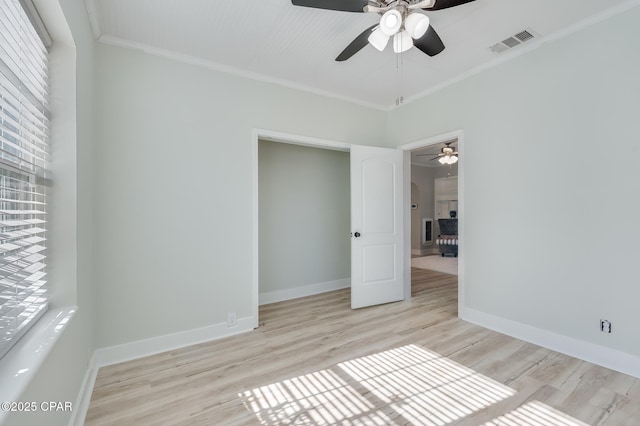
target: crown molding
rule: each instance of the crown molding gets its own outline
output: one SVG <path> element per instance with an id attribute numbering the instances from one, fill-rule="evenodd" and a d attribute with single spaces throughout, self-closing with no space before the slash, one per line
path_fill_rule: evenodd
<path id="1" fill-rule="evenodd" d="M 310 86 L 263 74 L 244 70 L 238 68 L 156 47 L 142 43 L 134 42 L 109 35 L 103 34 L 96 0 L 85 0 L 86 7 L 92 31 L 96 40 L 105 44 L 142 51 L 149 54 L 166 58 L 180 62 L 204 67 L 212 70 L 272 84 L 350 103 L 360 106 L 380 111 L 389 112 L 407 105 L 476 75 L 486 70 L 493 68 L 537 49 L 547 43 L 562 39 L 574 33 L 618 15 L 634 8 L 640 6 L 640 0 L 629 0 L 599 13 L 558 31 L 534 40 L 512 51 L 504 53 L 489 62 L 480 65 L 430 88 L 409 97 L 400 105 L 383 105 L 367 102 L 330 91 L 318 89 Z"/>
<path id="2" fill-rule="evenodd" d="M 365 102 L 329 91 L 322 90 L 309 86 L 262 74 L 244 70 L 234 67 L 195 57 L 190 55 L 182 54 L 148 45 L 144 43 L 139 43 L 108 35 L 103 34 L 96 40 L 104 44 L 135 50 L 144 52 L 151 55 L 165 58 L 186 64 L 200 66 L 215 71 L 238 76 L 244 78 L 276 85 L 329 98 L 335 99 L 368 108 L 385 112 L 385 108 L 380 105 Z M 86 0 L 90 2 L 94 0 Z"/>
<path id="3" fill-rule="evenodd" d="M 613 7 L 554 33 L 541 37 L 514 50 L 503 54 L 491 61 L 480 65 L 454 77 L 417 94 L 406 98 L 401 106 L 390 105 L 385 110 L 390 111 L 396 108 L 400 108 L 410 103 L 428 96 L 445 88 L 474 76 L 484 71 L 498 66 L 537 49 L 546 43 L 556 41 L 564 38 L 574 33 L 606 20 L 636 7 L 640 6 L 640 0 L 630 0 Z"/>

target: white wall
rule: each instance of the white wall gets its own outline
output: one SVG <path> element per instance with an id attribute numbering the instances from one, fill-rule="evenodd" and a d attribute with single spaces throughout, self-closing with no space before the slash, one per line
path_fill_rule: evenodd
<path id="1" fill-rule="evenodd" d="M 411 181 L 415 188 L 412 187 L 412 204 L 418 204 L 418 208 L 411 211 L 411 246 L 413 254 L 418 254 L 417 251 L 425 253 L 430 252 L 435 252 L 435 239 L 431 246 L 422 246 L 422 225 L 423 218 L 434 218 L 434 177 L 433 179 L 434 168 L 412 165 L 411 168 Z"/>
<path id="2" fill-rule="evenodd" d="M 439 167 L 433 168 L 433 177 L 434 179 L 438 178 L 453 177 L 458 175 L 458 163 L 451 165 L 444 165 Z"/>
<path id="3" fill-rule="evenodd" d="M 75 299 L 80 310 L 21 399 L 26 400 L 75 400 L 85 371 L 87 351 L 223 322 L 230 307 L 241 317 L 251 315 L 252 178 L 250 157 L 253 127 L 353 143 L 394 146 L 459 129 L 465 130 L 465 247 L 466 307 L 635 355 L 640 355 L 637 325 L 640 321 L 636 303 L 640 296 L 634 263 L 639 254 L 640 204 L 635 195 L 640 190 L 637 101 L 640 97 L 639 10 L 632 10 L 388 113 L 378 111 L 118 48 L 94 44 L 82 1 L 60 0 L 77 45 L 76 255 L 74 271 L 66 272 L 77 282 L 66 285 L 60 303 Z M 8 424 L 65 424 L 69 415 L 41 418 L 9 416 Z M 613 320 L 614 334 L 604 336 L 596 330 L 599 317 Z M 607 162 L 603 149 L 618 147 L 615 161 Z M 590 232 L 601 222 L 611 224 L 601 236 Z M 508 239 L 509 249 L 496 237 L 496 229 Z M 72 181 L 72 170 L 62 171 Z"/>
<path id="4" fill-rule="evenodd" d="M 96 92 L 98 124 L 97 173 L 98 249 L 98 329 L 96 338 L 100 348 L 222 323 L 227 320 L 227 312 L 235 311 L 239 319 L 252 317 L 252 143 L 252 129 L 258 128 L 351 143 L 383 145 L 385 141 L 385 113 L 351 104 L 274 85 L 250 80 L 126 49 L 101 45 L 98 49 Z"/>
<path id="5" fill-rule="evenodd" d="M 49 280 L 52 290 L 51 310 L 76 303 L 79 309 L 19 400 L 24 401 L 68 401 L 74 404 L 74 410 L 78 409 L 76 399 L 88 366 L 88 356 L 93 350 L 94 319 L 93 232 L 93 180 L 94 166 L 93 151 L 93 56 L 94 44 L 83 3 L 73 0 L 61 0 L 60 4 L 47 0 L 37 0 L 36 5 L 54 39 L 51 56 L 52 138 L 52 166 L 55 180 L 49 201 L 51 205 L 51 221 L 49 228 L 51 251 Z M 72 412 L 46 413 L 40 411 L 36 413 L 12 413 L 6 420 L 6 425 L 67 425 Z M 72 34 L 68 34 L 65 17 Z"/>
<path id="6" fill-rule="evenodd" d="M 638 356 L 640 349 L 638 336 L 640 288 L 637 282 L 637 260 L 640 254 L 640 201 L 636 195 L 640 190 L 640 156 L 638 106 L 640 95 L 640 9 L 635 8 L 460 82 L 389 113 L 389 138 L 394 146 L 460 129 L 464 129 L 465 252 L 466 308 Z M 612 320 L 614 332 L 607 336 L 597 329 L 600 318 Z"/>
<path id="7" fill-rule="evenodd" d="M 259 287 L 261 295 L 269 296 L 268 301 L 278 300 L 277 294 L 290 294 L 285 291 L 302 287 L 311 288 L 330 288 L 335 281 L 350 280 L 350 153 L 331 150 L 306 147 L 276 142 L 260 141 L 259 146 Z"/>

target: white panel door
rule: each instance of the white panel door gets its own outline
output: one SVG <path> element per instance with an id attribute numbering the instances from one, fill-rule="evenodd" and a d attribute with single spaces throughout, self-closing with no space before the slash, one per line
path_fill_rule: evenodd
<path id="1" fill-rule="evenodd" d="M 396 149 L 388 149 L 359 146 L 352 146 L 350 151 L 351 177 L 351 273 L 352 277 L 351 290 L 351 305 L 352 309 L 404 300 L 403 261 L 404 257 L 403 210 L 403 152 Z"/>

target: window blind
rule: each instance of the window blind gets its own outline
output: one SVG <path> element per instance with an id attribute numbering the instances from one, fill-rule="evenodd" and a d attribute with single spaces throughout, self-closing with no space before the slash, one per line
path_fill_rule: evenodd
<path id="1" fill-rule="evenodd" d="M 4 355 L 48 307 L 48 296 L 45 263 L 47 255 L 47 209 L 46 204 L 48 183 L 50 178 L 48 170 L 49 156 L 48 68 L 47 49 L 22 5 L 25 0 L 0 0 L 0 358 Z"/>

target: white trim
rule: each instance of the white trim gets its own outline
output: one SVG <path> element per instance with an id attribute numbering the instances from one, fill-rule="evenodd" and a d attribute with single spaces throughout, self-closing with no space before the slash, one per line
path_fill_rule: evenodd
<path id="1" fill-rule="evenodd" d="M 351 282 L 350 278 L 345 278 L 337 280 L 311 284 L 293 288 L 261 293 L 259 295 L 259 304 L 262 305 L 289 300 L 328 292 L 351 287 Z"/>
<path id="2" fill-rule="evenodd" d="M 95 0 L 85 0 L 85 5 L 91 29 L 93 33 L 94 37 L 97 41 L 101 41 L 102 31 L 100 23 L 100 19 L 97 7 Z"/>
<path id="3" fill-rule="evenodd" d="M 258 322 L 258 306 L 260 302 L 259 287 L 259 190 L 259 173 L 258 144 L 260 139 L 276 142 L 311 147 L 350 152 L 352 144 L 348 143 L 270 130 L 254 128 L 252 132 L 252 176 L 253 222 L 252 227 L 253 231 L 252 242 L 253 266 L 253 293 L 252 297 L 254 316 Z M 404 180 L 409 182 L 408 191 L 410 191 L 410 153 L 404 152 Z M 408 302 L 411 298 L 411 291 L 410 274 L 405 273 L 404 300 Z M 405 243 L 405 272 L 410 270 L 410 244 L 410 237 Z M 410 206 L 409 211 L 404 213 L 405 228 L 410 222 Z M 405 187 L 405 199 L 410 199 L 406 193 L 407 189 Z M 393 149 L 403 149 L 398 147 Z"/>
<path id="4" fill-rule="evenodd" d="M 428 146 L 449 141 L 456 139 L 460 140 L 463 135 L 463 130 L 457 130 L 446 133 L 434 136 L 428 138 L 422 139 L 399 146 L 398 148 L 406 151 L 410 151 L 414 150 Z"/>
<path id="5" fill-rule="evenodd" d="M 257 144 L 258 139 L 303 146 L 328 149 L 349 152 L 352 144 L 343 142 L 336 141 L 306 136 L 292 134 L 283 132 L 261 129 L 253 129 L 253 141 Z"/>
<path id="6" fill-rule="evenodd" d="M 252 256 L 253 260 L 252 265 L 252 312 L 254 319 L 254 328 L 259 327 L 259 189 L 259 155 L 258 144 L 260 137 L 262 131 L 253 128 L 252 133 L 251 147 L 252 179 Z"/>
<path id="7" fill-rule="evenodd" d="M 636 7 L 640 6 L 640 0 L 629 0 L 609 8 L 601 12 L 585 19 L 570 26 L 564 28 L 540 39 L 540 43 L 554 41 L 564 38 L 574 33 L 611 18 Z"/>
<path id="8" fill-rule="evenodd" d="M 458 308 L 460 313 L 465 305 L 464 240 L 465 229 L 464 226 L 464 213 L 465 209 L 464 200 L 465 196 L 464 191 L 464 130 L 458 130 L 412 142 L 397 147 L 406 152 L 407 159 L 405 165 L 410 164 L 410 151 L 428 146 L 457 139 L 457 149 L 459 154 L 458 169 L 458 251 Z M 410 212 L 411 210 L 410 204 L 405 203 L 405 225 L 404 227 L 405 237 L 408 241 L 406 250 L 405 273 L 405 286 L 411 289 L 411 275 L 410 271 L 411 265 L 410 252 L 411 230 Z M 410 195 L 411 187 L 410 170 L 409 177 L 405 177 L 405 190 Z"/>
<path id="9" fill-rule="evenodd" d="M 402 212 L 403 218 L 404 246 L 404 259 L 403 263 L 404 283 L 403 287 L 405 296 L 404 300 L 408 302 L 411 301 L 411 255 L 412 251 L 411 246 L 411 239 L 412 213 L 411 202 L 412 198 L 411 189 L 412 182 L 411 151 L 405 150 L 403 154 L 403 198 L 408 201 L 403 203 L 404 207 Z"/>
<path id="10" fill-rule="evenodd" d="M 255 80 L 274 84 L 322 96 L 352 103 L 357 105 L 388 112 L 398 107 L 394 104 L 386 106 L 363 101 L 328 91 L 274 77 L 259 73 L 248 71 L 211 61 L 155 47 L 142 43 L 134 42 L 110 35 L 103 34 L 98 11 L 95 0 L 85 0 L 86 7 L 92 31 L 96 40 L 105 44 L 137 50 L 189 64 L 202 66 L 206 68 Z M 578 31 L 603 21 L 640 5 L 640 0 L 629 0 L 549 35 L 538 38 L 514 50 L 503 54 L 491 61 L 484 63 L 461 74 L 416 94 L 406 98 L 402 105 L 406 105 L 416 100 L 420 99 L 489 69 L 509 61 L 538 48 L 544 44 L 564 38 Z"/>
<path id="11" fill-rule="evenodd" d="M 76 305 L 47 311 L 31 328 L 9 351 L 2 359 L 2 367 L 0 371 L 0 401 L 19 401 L 28 386 L 71 321 L 78 309 Z M 2 424 L 9 412 L 0 409 L 0 424 Z"/>
<path id="12" fill-rule="evenodd" d="M 94 369 L 161 353 L 223 338 L 252 331 L 255 323 L 253 316 L 238 319 L 236 327 L 228 327 L 226 322 L 199 328 L 151 338 L 114 346 L 99 349 L 95 351 L 91 361 L 90 368 Z"/>
<path id="13" fill-rule="evenodd" d="M 462 308 L 459 316 L 464 320 L 518 339 L 544 347 L 582 360 L 640 378 L 640 357 L 564 335 L 545 330 L 511 320 L 468 308 Z"/>
<path id="14" fill-rule="evenodd" d="M 179 62 L 203 67 L 208 69 L 249 79 L 277 85 L 325 97 L 339 100 L 351 103 L 357 105 L 381 111 L 388 111 L 389 109 L 379 105 L 366 102 L 332 92 L 318 89 L 314 87 L 259 73 L 242 69 L 208 60 L 159 48 L 142 43 L 134 42 L 110 35 L 101 34 L 96 40 L 100 42 L 109 45 L 141 51 L 151 55 L 162 57 Z"/>
<path id="15" fill-rule="evenodd" d="M 90 402 L 96 379 L 98 371 L 98 368 L 88 368 L 85 374 L 85 376 L 76 401 L 73 406 L 74 408 L 68 425 L 76 426 L 80 426 L 84 425 L 87 412 L 89 408 Z"/>
<path id="16" fill-rule="evenodd" d="M 200 328 L 109 347 L 99 349 L 94 352 L 92 356 L 76 401 L 69 425 L 80 426 L 84 424 L 99 368 L 106 366 L 141 358 L 169 351 L 252 331 L 256 322 L 252 317 L 239 319 L 236 326 L 228 327 L 226 322 Z"/>

